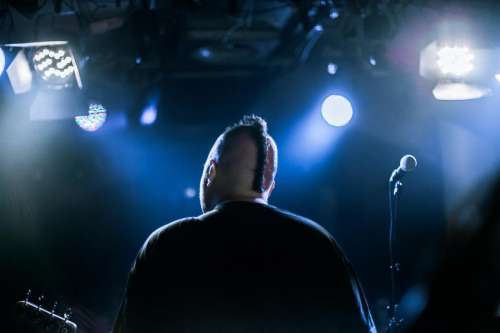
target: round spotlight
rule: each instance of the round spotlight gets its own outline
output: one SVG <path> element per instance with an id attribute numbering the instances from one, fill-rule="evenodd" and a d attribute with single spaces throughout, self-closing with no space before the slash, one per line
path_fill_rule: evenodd
<path id="1" fill-rule="evenodd" d="M 88 115 L 84 116 L 76 116 L 75 121 L 79 127 L 86 131 L 93 132 L 97 130 L 102 127 L 106 120 L 107 115 L 106 110 L 101 104 L 90 104 L 89 106 Z"/>
<path id="2" fill-rule="evenodd" d="M 157 117 L 157 111 L 156 107 L 152 106 L 148 106 L 142 113 L 140 119 L 140 123 L 143 125 L 151 125 L 156 121 Z"/>
<path id="3" fill-rule="evenodd" d="M 2 49 L 0 47 L 0 76 L 2 75 L 4 70 L 5 64 L 5 55 Z"/>
<path id="4" fill-rule="evenodd" d="M 321 112 L 322 116 L 326 122 L 330 125 L 338 127 L 342 127 L 349 123 L 353 115 L 353 111 L 352 106 L 348 99 L 342 96 L 338 95 L 331 95 L 323 101 L 321 108 Z"/>

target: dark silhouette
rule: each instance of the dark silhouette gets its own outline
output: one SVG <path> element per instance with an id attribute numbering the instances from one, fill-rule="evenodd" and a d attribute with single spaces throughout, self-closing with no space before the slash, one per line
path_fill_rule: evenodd
<path id="1" fill-rule="evenodd" d="M 376 332 L 361 286 L 349 262 L 332 237 L 319 225 L 302 217 L 285 212 L 266 203 L 275 185 L 274 180 L 277 168 L 277 146 L 267 133 L 266 124 L 260 117 L 245 117 L 241 122 L 229 128 L 218 138 L 207 159 L 200 185 L 200 198 L 204 214 L 198 217 L 188 218 L 171 223 L 155 231 L 148 239 L 139 253 L 129 276 L 126 293 L 114 329 L 114 333 L 125 332 Z"/>

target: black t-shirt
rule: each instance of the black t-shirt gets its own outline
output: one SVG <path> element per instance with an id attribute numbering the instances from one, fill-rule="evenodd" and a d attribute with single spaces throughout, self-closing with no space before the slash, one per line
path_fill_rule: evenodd
<path id="1" fill-rule="evenodd" d="M 130 272 L 125 296 L 113 332 L 339 332 L 376 332 L 362 289 L 346 257 L 329 233 L 314 222 L 265 204 L 233 201 L 221 204 L 212 211 L 195 218 L 188 218 L 176 221 L 158 229 L 149 237 L 140 251 Z"/>

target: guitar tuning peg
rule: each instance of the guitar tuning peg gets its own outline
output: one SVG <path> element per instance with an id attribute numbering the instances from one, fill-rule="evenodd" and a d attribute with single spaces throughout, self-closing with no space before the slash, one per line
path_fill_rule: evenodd
<path id="1" fill-rule="evenodd" d="M 43 300 L 45 297 L 44 295 L 40 295 L 37 300 L 38 304 L 38 309 L 42 308 L 41 307 L 41 304 Z"/>
<path id="2" fill-rule="evenodd" d="M 25 302 L 29 302 L 29 298 L 31 294 L 31 289 L 28 289 L 28 290 L 25 297 Z"/>
<path id="3" fill-rule="evenodd" d="M 58 303 L 59 302 L 55 301 L 52 308 L 51 313 L 53 315 L 54 315 L 56 308 L 58 304 Z"/>
<path id="4" fill-rule="evenodd" d="M 65 311 L 64 316 L 64 318 L 66 321 L 69 320 L 70 316 L 72 315 L 72 311 L 71 307 L 67 307 L 69 308 Z"/>

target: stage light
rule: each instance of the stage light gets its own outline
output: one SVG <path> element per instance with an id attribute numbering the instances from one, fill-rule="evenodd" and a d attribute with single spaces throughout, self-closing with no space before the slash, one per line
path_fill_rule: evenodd
<path id="1" fill-rule="evenodd" d="M 157 108 L 154 106 L 148 106 L 142 113 L 140 119 L 140 123 L 143 125 L 151 125 L 156 121 L 157 117 Z"/>
<path id="2" fill-rule="evenodd" d="M 369 59 L 369 64 L 372 66 L 376 66 L 377 64 L 377 63 L 376 59 L 372 56 L 370 56 Z"/>
<path id="3" fill-rule="evenodd" d="M 18 94 L 25 93 L 31 90 L 33 81 L 33 71 L 39 79 L 38 81 L 45 87 L 57 90 L 72 86 L 75 82 L 79 89 L 83 88 L 75 58 L 71 49 L 66 41 L 48 41 L 44 42 L 37 42 L 6 44 L 2 46 L 9 48 L 9 52 L 18 52 L 8 67 L 7 71 L 14 93 Z"/>
<path id="4" fill-rule="evenodd" d="M 4 70 L 5 64 L 5 55 L 2 49 L 0 47 L 0 76 L 2 75 Z"/>
<path id="5" fill-rule="evenodd" d="M 353 115 L 353 111 L 352 106 L 348 99 L 342 96 L 338 95 L 331 95 L 323 101 L 321 108 L 321 113 L 324 120 L 329 124 L 333 126 L 340 127 L 344 126 L 351 121 Z"/>
<path id="6" fill-rule="evenodd" d="M 199 49 L 199 55 L 203 58 L 210 58 L 212 55 L 212 51 L 208 48 L 204 47 Z"/>
<path id="7" fill-rule="evenodd" d="M 323 32 L 323 30 L 324 30 L 322 25 L 318 24 L 314 26 L 314 30 L 318 32 Z"/>
<path id="8" fill-rule="evenodd" d="M 452 46 L 454 47 L 446 46 L 438 50 L 437 54 L 438 58 L 437 63 L 441 72 L 445 75 L 458 76 L 463 76 L 471 72 L 474 68 L 473 59 L 474 61 L 474 54 L 466 47 Z"/>
<path id="9" fill-rule="evenodd" d="M 330 75 L 332 75 L 336 74 L 337 70 L 338 70 L 338 66 L 337 65 L 333 63 L 329 63 L 327 67 L 327 70 Z"/>
<path id="10" fill-rule="evenodd" d="M 333 7 L 332 7 L 330 11 L 329 17 L 333 20 L 337 19 L 339 17 L 339 13 L 337 9 Z"/>
<path id="11" fill-rule="evenodd" d="M 496 74 L 495 77 L 495 78 L 499 83 L 500 81 L 500 74 Z"/>
<path id="12" fill-rule="evenodd" d="M 94 132 L 95 131 L 102 127 L 106 120 L 107 116 L 106 109 L 100 104 L 93 104 L 93 103 L 89 105 L 88 115 L 84 116 L 76 116 L 75 121 L 79 127 L 86 131 Z"/>
<path id="13" fill-rule="evenodd" d="M 69 85 L 76 69 L 76 64 L 70 51 L 63 46 L 44 46 L 39 48 L 34 52 L 33 59 L 33 65 L 35 70 L 46 83 L 55 88 L 62 88 Z"/>

